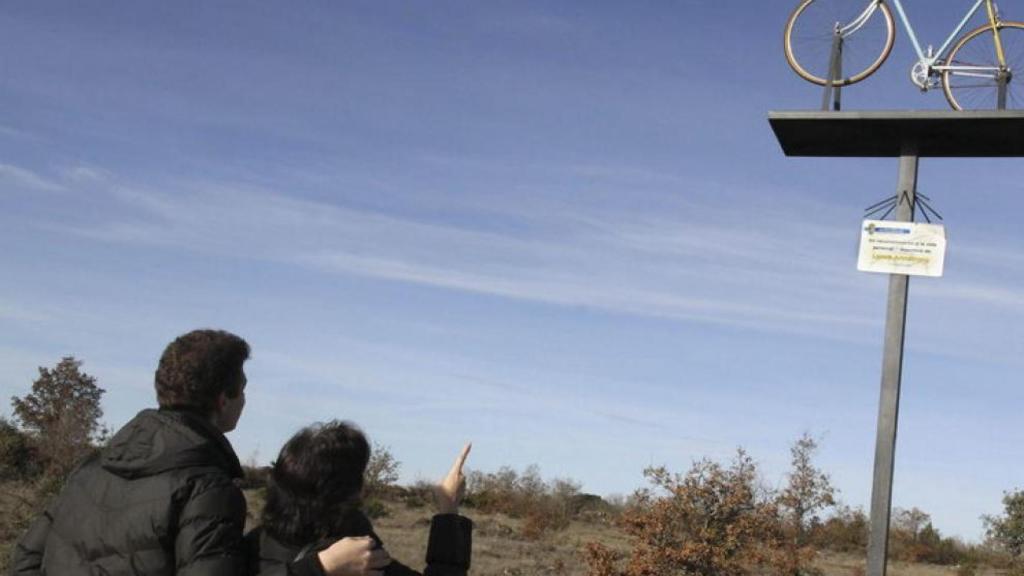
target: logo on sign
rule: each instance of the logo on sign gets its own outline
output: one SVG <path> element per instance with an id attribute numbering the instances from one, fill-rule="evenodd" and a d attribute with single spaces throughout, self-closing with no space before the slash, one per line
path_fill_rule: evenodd
<path id="1" fill-rule="evenodd" d="M 870 236 L 877 232 L 879 233 L 900 234 L 910 234 L 911 232 L 910 228 L 896 227 L 890 227 L 878 226 L 874 223 L 869 223 L 864 229 Z"/>

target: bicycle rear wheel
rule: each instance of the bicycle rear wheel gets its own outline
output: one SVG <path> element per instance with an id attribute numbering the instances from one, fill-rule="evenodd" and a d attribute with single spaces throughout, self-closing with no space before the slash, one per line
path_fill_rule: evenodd
<path id="1" fill-rule="evenodd" d="M 784 49 L 786 60 L 796 73 L 807 81 L 824 86 L 829 75 L 833 39 L 837 25 L 841 28 L 849 26 L 871 6 L 872 2 L 863 0 L 802 0 L 787 20 L 784 35 Z M 883 3 L 878 3 L 859 27 L 851 28 L 843 35 L 841 69 L 841 78 L 832 84 L 836 86 L 848 85 L 864 79 L 878 69 L 888 56 L 894 44 L 895 28 L 891 10 Z"/>
<path id="2" fill-rule="evenodd" d="M 943 68 L 941 79 L 946 98 L 952 108 L 958 110 L 997 109 L 998 83 L 995 71 L 998 67 L 992 24 L 986 24 L 966 34 L 952 49 L 944 65 L 950 68 Z M 1024 22 L 1000 22 L 998 27 L 1009 75 L 1006 87 L 1006 109 L 1024 109 Z M 964 67 L 979 67 L 975 71 Z M 1014 74 L 1022 74 L 1019 79 Z"/>

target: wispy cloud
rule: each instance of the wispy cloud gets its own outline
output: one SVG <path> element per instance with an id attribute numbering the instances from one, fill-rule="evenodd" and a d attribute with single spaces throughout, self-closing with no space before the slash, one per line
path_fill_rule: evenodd
<path id="1" fill-rule="evenodd" d="M 160 245 L 289 265 L 332 274 L 347 274 L 557 306 L 585 307 L 610 313 L 720 324 L 777 333 L 806 334 L 850 341 L 873 342 L 882 319 L 864 298 L 864 287 L 873 280 L 852 270 L 857 235 L 823 223 L 806 220 L 777 205 L 753 218 L 715 204 L 700 206 L 693 198 L 666 209 L 624 211 L 591 205 L 568 211 L 511 204 L 503 217 L 517 224 L 483 230 L 470 214 L 451 219 L 359 209 L 280 194 L 268 189 L 209 183 L 181 183 L 173 192 L 110 184 L 107 194 L 116 206 L 108 222 L 71 228 L 74 233 L 105 241 Z M 922 284 L 914 289 L 925 297 L 986 304 L 1016 315 L 1024 311 L 1024 300 L 1007 286 L 945 282 L 940 285 Z M 75 169 L 83 178 L 117 180 L 96 167 Z M 502 209 L 493 205 L 479 211 L 483 219 Z M 656 174 L 649 178 L 664 179 L 673 176 Z"/>
<path id="2" fill-rule="evenodd" d="M 65 186 L 56 181 L 45 178 L 30 170 L 9 164 L 0 163 L 0 182 L 4 182 L 14 186 L 39 191 L 53 192 L 66 190 Z"/>
<path id="3" fill-rule="evenodd" d="M 1006 247 L 1009 243 L 1004 240 L 991 239 L 990 246 L 982 246 L 967 244 L 951 245 L 949 258 L 963 261 L 972 265 L 980 265 L 988 268 L 1015 271 L 1019 271 L 1024 268 L 1024 252 Z M 1005 246 L 1002 248 L 997 248 L 993 246 Z"/>
<path id="4" fill-rule="evenodd" d="M 6 125 L 0 124 L 0 136 L 25 140 L 39 140 L 39 137 L 24 131 Z"/>
<path id="5" fill-rule="evenodd" d="M 589 307 L 615 313 L 719 323 L 785 332 L 834 333 L 837 326 L 852 328 L 874 325 L 874 321 L 822 304 L 821 291 L 833 291 L 836 287 L 820 282 L 795 283 L 792 274 L 808 274 L 821 263 L 802 246 L 788 246 L 765 230 L 743 223 L 716 220 L 594 213 L 542 214 L 519 230 L 502 233 L 359 210 L 285 196 L 268 191 L 224 186 L 187 186 L 173 194 L 123 187 L 111 189 L 125 215 L 102 226 L 79 227 L 77 233 L 109 241 L 158 244 L 236 255 L 243 246 L 245 256 L 336 273 L 351 274 L 556 305 Z M 807 226 L 804 233 L 830 236 L 835 233 Z M 763 289 L 752 297 L 752 281 Z"/>
<path id="6" fill-rule="evenodd" d="M 1020 314 L 1024 314 L 1024 296 L 1019 289 L 1012 289 L 998 285 L 962 282 L 951 282 L 942 284 L 923 285 L 915 288 L 916 293 L 930 298 L 953 301 L 959 304 L 978 304 L 1014 312 Z"/>
<path id="7" fill-rule="evenodd" d="M 62 176 L 65 180 L 76 183 L 101 183 L 109 181 L 113 176 L 109 171 L 93 165 L 83 163 L 79 163 L 67 167 L 62 170 Z"/>

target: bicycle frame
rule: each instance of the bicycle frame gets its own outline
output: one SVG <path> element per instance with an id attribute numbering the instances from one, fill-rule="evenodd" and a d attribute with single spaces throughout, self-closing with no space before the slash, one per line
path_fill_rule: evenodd
<path id="1" fill-rule="evenodd" d="M 995 48 L 1000 67 L 956 65 L 946 62 L 942 62 L 948 50 L 983 4 L 987 7 L 988 22 L 994 25 L 999 21 L 994 7 L 994 0 L 977 0 L 939 48 L 935 51 L 930 44 L 927 53 L 923 49 L 904 9 L 901 0 L 888 0 L 893 5 L 918 57 L 918 61 L 911 71 L 911 81 L 924 91 L 935 87 L 936 77 L 947 70 L 963 77 L 991 78 L 993 74 L 1001 75 L 1005 69 L 1005 58 L 998 30 L 994 32 Z M 843 35 L 854 32 L 864 25 L 878 5 L 887 0 L 872 0 L 861 14 L 850 24 L 838 31 Z"/>
<path id="2" fill-rule="evenodd" d="M 908 35 L 921 63 L 930 67 L 944 56 L 946 52 L 967 25 L 970 20 L 987 0 L 977 0 L 961 21 L 943 43 L 940 48 L 932 53 L 931 45 L 927 54 L 923 50 L 900 0 L 889 0 L 896 10 L 902 24 Z M 994 14 L 990 14 L 990 19 L 994 21 Z M 882 2 L 887 0 L 878 0 Z"/>

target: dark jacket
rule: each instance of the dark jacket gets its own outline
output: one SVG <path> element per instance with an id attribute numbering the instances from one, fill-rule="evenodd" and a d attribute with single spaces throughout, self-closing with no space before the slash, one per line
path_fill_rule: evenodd
<path id="1" fill-rule="evenodd" d="M 316 552 L 324 549 L 336 540 L 345 537 L 371 536 L 382 547 L 382 541 L 374 531 L 370 520 L 362 513 L 353 513 L 352 518 L 344 524 L 348 527 L 344 534 L 332 535 L 331 539 L 316 543 L 290 544 L 274 538 L 261 527 L 249 532 L 246 536 L 246 542 L 253 565 L 250 569 L 250 575 L 269 576 L 282 576 L 286 574 L 306 576 L 321 576 L 322 572 L 318 562 L 306 565 L 316 570 L 295 570 L 293 565 L 287 568 L 288 563 L 300 558 L 315 557 Z M 472 523 L 468 518 L 454 514 L 438 514 L 432 519 L 426 557 L 426 568 L 422 574 L 394 560 L 384 571 L 385 576 L 465 576 L 470 566 Z"/>
<path id="2" fill-rule="evenodd" d="M 246 511 L 244 496 L 233 480 L 243 474 L 237 457 L 223 434 L 200 415 L 174 410 L 144 410 L 113 436 L 108 447 L 88 458 L 69 478 L 61 493 L 33 524 L 16 547 L 10 572 L 12 576 L 101 574 L 108 575 L 208 575 L 227 576 L 244 573 L 247 563 L 242 537 Z"/>

